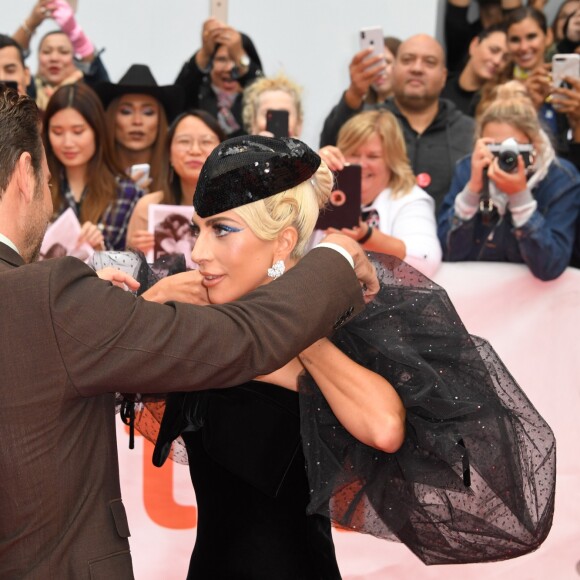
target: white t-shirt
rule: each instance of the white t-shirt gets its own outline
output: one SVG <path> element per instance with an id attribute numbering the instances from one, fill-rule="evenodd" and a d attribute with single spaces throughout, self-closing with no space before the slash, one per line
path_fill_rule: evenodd
<path id="1" fill-rule="evenodd" d="M 422 189 L 415 185 L 409 193 L 393 200 L 391 188 L 387 188 L 380 193 L 370 205 L 364 206 L 363 211 L 374 209 L 378 212 L 381 232 L 399 239 L 405 243 L 406 251 L 405 261 L 427 276 L 432 276 L 438 268 L 442 259 L 442 250 L 437 235 L 434 199 Z M 323 236 L 323 231 L 316 230 L 308 247 L 313 247 Z"/>

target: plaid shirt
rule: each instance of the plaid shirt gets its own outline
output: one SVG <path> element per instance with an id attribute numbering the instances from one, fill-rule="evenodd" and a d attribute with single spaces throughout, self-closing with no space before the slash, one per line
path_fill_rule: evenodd
<path id="1" fill-rule="evenodd" d="M 107 250 L 125 250 L 128 223 L 137 201 L 144 195 L 144 191 L 137 186 L 132 180 L 125 178 L 117 178 L 117 199 L 109 204 L 96 224 L 101 228 Z M 83 200 L 87 193 L 86 188 L 77 204 L 66 182 L 64 189 L 65 193 L 63 202 L 55 218 L 71 206 L 78 218 L 80 214 L 80 208 Z"/>

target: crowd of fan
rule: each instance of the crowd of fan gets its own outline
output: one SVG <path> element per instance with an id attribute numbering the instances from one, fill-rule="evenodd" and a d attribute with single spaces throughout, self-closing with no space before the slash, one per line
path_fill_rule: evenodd
<path id="1" fill-rule="evenodd" d="M 364 49 L 353 56 L 349 66 L 350 83 L 325 120 L 320 137 L 320 155 L 334 172 L 353 162 L 362 165 L 361 216 L 358 226 L 343 231 L 369 250 L 397 255 L 430 276 L 442 261 L 484 260 L 525 263 L 539 280 L 556 279 L 569 265 L 580 267 L 580 78 L 566 77 L 556 86 L 550 70 L 553 55 L 580 53 L 580 0 L 564 0 L 550 27 L 543 11 L 545 1 L 479 0 L 479 19 L 468 21 L 469 0 L 448 0 L 445 17 L 445 48 L 430 35 L 417 34 L 403 40 L 385 36 L 383 56 Z M 231 26 L 210 17 L 202 26 L 200 48 L 183 66 L 173 85 L 159 87 L 146 64 L 133 64 L 116 84 L 111 82 L 98 53 L 65 0 L 38 0 L 13 36 L 0 35 L 0 80 L 35 98 L 43 117 L 43 135 L 51 174 L 55 218 L 72 207 L 82 225 L 80 239 L 96 249 L 136 248 L 147 253 L 155 242 L 147 227 L 149 204 L 191 205 L 203 163 L 220 140 L 243 134 L 267 134 L 267 111 L 288 110 L 288 134 L 299 138 L 304 120 L 300 85 L 280 73 L 267 77 L 252 39 Z M 37 70 L 33 76 L 25 61 L 35 29 L 48 18 L 59 26 L 39 40 Z M 143 164 L 151 167 L 148 176 L 130 170 Z"/>

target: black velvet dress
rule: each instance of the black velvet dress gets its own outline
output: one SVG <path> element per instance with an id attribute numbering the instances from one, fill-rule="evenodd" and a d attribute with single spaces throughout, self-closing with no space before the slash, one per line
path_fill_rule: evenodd
<path id="1" fill-rule="evenodd" d="M 158 453 L 179 431 L 185 444 L 198 507 L 197 538 L 191 559 L 188 579 L 306 580 L 340 578 L 332 541 L 330 520 L 322 515 L 306 515 L 309 493 L 300 433 L 298 393 L 262 382 L 251 382 L 234 388 L 197 393 L 169 395 L 166 406 L 166 414 L 157 447 Z M 168 442 L 164 436 L 172 431 Z"/>
<path id="2" fill-rule="evenodd" d="M 537 550 L 550 530 L 554 508 L 556 449 L 554 434 L 486 340 L 468 334 L 445 291 L 405 263 L 387 255 L 371 255 L 381 283 L 380 293 L 366 309 L 332 336 L 333 343 L 355 361 L 389 380 L 406 408 L 406 436 L 399 451 L 389 454 L 372 449 L 351 436 L 340 424 L 313 379 L 306 373 L 299 378 L 299 394 L 255 381 L 235 388 L 170 395 L 165 403 L 146 402 L 135 417 L 135 426 L 156 445 L 153 462 L 158 466 L 168 457 L 189 465 L 199 504 L 198 535 L 189 574 L 197 580 L 208 578 L 262 579 L 339 578 L 330 532 L 329 519 L 345 528 L 404 543 L 427 565 L 505 560 Z M 148 280 L 140 276 L 144 288 Z"/>

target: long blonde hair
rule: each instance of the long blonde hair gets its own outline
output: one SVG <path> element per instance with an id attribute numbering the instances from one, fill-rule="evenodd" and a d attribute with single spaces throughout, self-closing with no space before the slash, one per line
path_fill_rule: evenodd
<path id="1" fill-rule="evenodd" d="M 378 135 L 382 145 L 383 156 L 386 167 L 390 170 L 391 178 L 388 184 L 392 191 L 393 198 L 398 198 L 410 193 L 416 182 L 407 154 L 405 142 L 402 131 L 397 120 L 391 112 L 384 110 L 365 111 L 352 118 L 343 125 L 338 134 L 337 146 L 344 155 L 352 154 L 370 138 L 374 135 Z"/>
<path id="2" fill-rule="evenodd" d="M 320 209 L 325 206 L 330 196 L 333 185 L 333 174 L 322 160 L 319 168 L 311 178 L 293 188 L 258 201 L 237 207 L 233 209 L 247 224 L 254 234 L 259 238 L 266 241 L 274 240 L 283 229 L 290 226 L 295 227 L 298 233 L 298 239 L 290 257 L 298 259 L 304 255 L 308 242 L 316 224 Z"/>

